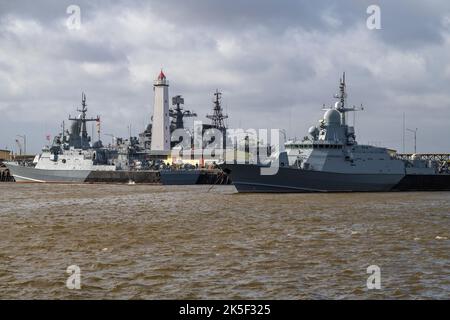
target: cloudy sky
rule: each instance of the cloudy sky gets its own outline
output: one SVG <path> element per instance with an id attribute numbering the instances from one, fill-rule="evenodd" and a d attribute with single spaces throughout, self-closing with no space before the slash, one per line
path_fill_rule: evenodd
<path id="1" fill-rule="evenodd" d="M 446 0 L 414 1 L 407 0 L 359 1 L 207 0 L 121 1 L 18 1 L 0 0 L 0 148 L 15 148 L 16 134 L 27 134 L 29 151 L 38 152 L 45 142 L 45 135 L 58 133 L 60 123 L 79 106 L 82 90 L 87 96 L 90 115 L 102 115 L 102 132 L 125 137 L 129 123 L 136 136 L 149 121 L 153 106 L 152 82 L 162 67 L 170 82 L 170 95 L 183 94 L 187 108 L 196 111 L 202 121 L 212 108 L 212 93 L 218 87 L 223 93 L 224 106 L 230 117 L 229 126 L 248 128 L 285 128 L 289 136 L 304 136 L 311 125 L 315 125 L 322 115 L 322 105 L 335 103 L 332 96 L 336 91 L 341 73 L 346 70 L 349 102 L 356 105 L 364 104 L 366 109 L 355 116 L 358 142 L 389 146 L 402 151 L 402 116 L 405 112 L 407 128 L 418 128 L 418 152 L 450 152 L 450 2 Z M 368 5 L 377 4 L 381 9 L 381 30 L 369 30 L 366 25 Z M 71 3 L 81 7 L 81 29 L 69 29 L 66 23 L 69 16 L 65 11 Z M 406 151 L 413 151 L 412 135 L 407 133 Z"/>

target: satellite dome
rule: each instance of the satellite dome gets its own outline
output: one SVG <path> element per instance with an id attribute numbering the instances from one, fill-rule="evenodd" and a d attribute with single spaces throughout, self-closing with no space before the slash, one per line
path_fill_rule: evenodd
<path id="1" fill-rule="evenodd" d="M 337 110 L 333 109 L 328 109 L 324 115 L 324 118 L 325 124 L 329 125 L 332 124 L 339 125 L 341 121 L 341 117 L 339 112 Z"/>
<path id="2" fill-rule="evenodd" d="M 319 129 L 317 127 L 313 126 L 309 128 L 308 132 L 311 136 L 316 137 L 318 135 L 319 131 Z"/>
<path id="3" fill-rule="evenodd" d="M 335 109 L 339 109 L 343 107 L 343 103 L 341 101 L 337 101 L 335 104 Z"/>

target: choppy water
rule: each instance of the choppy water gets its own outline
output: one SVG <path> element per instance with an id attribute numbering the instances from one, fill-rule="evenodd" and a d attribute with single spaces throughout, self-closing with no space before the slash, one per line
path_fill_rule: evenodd
<path id="1" fill-rule="evenodd" d="M 307 299 L 322 298 L 340 299 L 355 298 L 427 298 L 450 299 L 450 193 L 287 194 L 235 194 L 232 186 L 210 186 L 170 187 L 139 185 L 40 185 L 0 184 L 0 298 L 74 298 L 78 299 L 129 298 L 161 299 L 230 298 Z M 81 269 L 81 290 L 66 289 L 66 267 L 77 264 Z M 381 269 L 381 290 L 368 290 L 366 267 L 377 264 Z"/>

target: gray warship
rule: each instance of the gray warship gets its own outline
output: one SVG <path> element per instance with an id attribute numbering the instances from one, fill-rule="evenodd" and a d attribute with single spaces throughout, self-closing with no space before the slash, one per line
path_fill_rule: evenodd
<path id="1" fill-rule="evenodd" d="M 109 151 L 103 148 L 101 141 L 95 142 L 91 148 L 91 138 L 87 133 L 87 123 L 93 121 L 100 121 L 99 117 L 95 118 L 87 118 L 86 115 L 87 110 L 85 93 L 82 93 L 82 104 L 79 115 L 73 118 L 69 116 L 69 120 L 72 121 L 70 132 L 63 127 L 62 132 L 58 135 L 54 137 L 52 145 L 48 147 L 44 147 L 41 154 L 36 155 L 32 163 L 5 162 L 16 182 L 85 182 L 92 171 L 116 171 L 116 166 L 106 161 L 111 156 L 106 153 Z"/>
<path id="2" fill-rule="evenodd" d="M 324 108 L 325 113 L 318 126 L 314 126 L 309 129 L 309 136 L 301 140 L 290 140 L 284 144 L 285 149 L 277 152 L 267 160 L 255 164 L 231 162 L 221 163 L 221 167 L 230 177 L 238 192 L 350 192 L 430 190 L 450 190 L 450 174 L 449 161 L 425 160 L 416 155 L 406 159 L 398 156 L 394 150 L 370 145 L 361 145 L 357 143 L 354 127 L 347 124 L 346 116 L 348 112 L 355 112 L 363 108 L 347 107 L 347 98 L 345 78 L 345 72 L 340 81 L 339 93 L 334 96 L 338 100 L 333 107 Z M 279 167 L 277 173 L 273 175 L 261 175 L 261 169 L 272 166 L 276 160 Z"/>
<path id="3" fill-rule="evenodd" d="M 62 132 L 55 136 L 51 145 L 43 148 L 41 153 L 36 155 L 32 163 L 22 162 L 4 162 L 16 182 L 59 182 L 70 183 L 97 182 L 140 182 L 151 183 L 158 182 L 159 174 L 154 170 L 146 170 L 145 154 L 139 146 L 137 139 L 130 137 L 130 140 L 117 139 L 117 145 L 105 147 L 101 140 L 93 141 L 87 132 L 87 122 L 100 122 L 99 116 L 92 118 L 86 117 L 87 110 L 86 95 L 82 93 L 81 109 L 78 109 L 79 115 L 75 117 L 68 116 L 71 122 L 70 131 L 62 127 Z"/>

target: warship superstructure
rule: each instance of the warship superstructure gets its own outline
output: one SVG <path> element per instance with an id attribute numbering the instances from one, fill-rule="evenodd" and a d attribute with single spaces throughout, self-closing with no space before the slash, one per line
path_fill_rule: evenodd
<path id="1" fill-rule="evenodd" d="M 230 162 L 221 164 L 222 169 L 229 174 L 238 192 L 336 192 L 412 190 L 450 190 L 450 173 L 447 162 L 428 161 L 413 157 L 409 159 L 402 159 L 396 155 L 395 151 L 385 148 L 368 145 L 361 145 L 357 143 L 355 129 L 347 123 L 346 116 L 348 112 L 354 112 L 362 109 L 347 106 L 347 98 L 345 78 L 345 73 L 340 82 L 339 93 L 334 97 L 338 100 L 333 107 L 325 108 L 325 113 L 318 126 L 314 126 L 309 129 L 309 136 L 305 139 L 287 141 L 284 146 L 286 150 L 278 152 L 265 162 L 255 164 Z M 279 168 L 275 174 L 269 175 L 262 174 L 262 169 L 275 165 Z"/>

